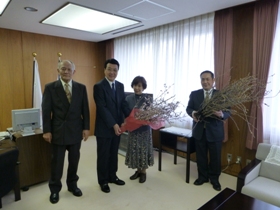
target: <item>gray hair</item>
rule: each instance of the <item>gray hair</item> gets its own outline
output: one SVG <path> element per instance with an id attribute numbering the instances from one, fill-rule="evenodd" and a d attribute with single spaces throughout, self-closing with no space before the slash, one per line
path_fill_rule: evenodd
<path id="1" fill-rule="evenodd" d="M 75 65 L 72 61 L 68 60 L 63 60 L 59 62 L 58 63 L 58 69 L 60 69 L 64 63 L 68 63 L 67 62 L 71 64 L 72 70 L 73 72 L 75 69 Z"/>

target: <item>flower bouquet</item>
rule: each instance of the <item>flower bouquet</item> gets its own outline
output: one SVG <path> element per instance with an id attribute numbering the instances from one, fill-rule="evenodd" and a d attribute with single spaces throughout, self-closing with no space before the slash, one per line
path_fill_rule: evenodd
<path id="1" fill-rule="evenodd" d="M 169 94 L 168 90 L 170 86 L 168 87 L 164 85 L 165 90 L 156 98 L 153 101 L 152 97 L 145 97 L 145 102 L 138 108 L 134 108 L 130 114 L 125 120 L 125 123 L 121 127 L 122 132 L 127 130 L 132 131 L 138 128 L 143 125 L 149 125 L 152 129 L 156 130 L 160 128 L 165 126 L 165 121 L 169 122 L 175 119 L 180 118 L 180 113 L 175 112 L 176 108 L 179 106 L 180 102 L 174 102 L 174 96 L 165 99 L 166 95 Z"/>
<path id="2" fill-rule="evenodd" d="M 139 111 L 139 109 L 134 108 L 131 112 L 129 116 L 125 119 L 125 123 L 121 126 L 121 131 L 123 132 L 127 131 L 131 131 L 135 130 L 144 125 L 149 125 L 152 129 L 156 130 L 160 128 L 165 126 L 165 121 L 160 119 L 156 120 L 142 120 L 137 118 L 137 114 Z"/>

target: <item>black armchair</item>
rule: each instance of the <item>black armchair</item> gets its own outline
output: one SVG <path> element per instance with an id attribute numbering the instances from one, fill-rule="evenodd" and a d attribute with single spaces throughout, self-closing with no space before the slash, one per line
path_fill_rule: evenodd
<path id="1" fill-rule="evenodd" d="M 3 148 L 0 154 L 0 208 L 2 208 L 2 200 L 1 202 L 2 197 L 9 193 L 12 190 L 14 190 L 15 196 L 15 201 L 20 200 L 21 198 L 20 193 L 20 189 L 18 173 L 18 169 L 17 162 L 18 162 L 19 150 L 16 148 Z"/>

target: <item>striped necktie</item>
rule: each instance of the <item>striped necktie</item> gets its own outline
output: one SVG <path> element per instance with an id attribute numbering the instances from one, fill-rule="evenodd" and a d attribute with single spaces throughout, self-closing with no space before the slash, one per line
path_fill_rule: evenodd
<path id="1" fill-rule="evenodd" d="M 69 102 L 70 104 L 71 102 L 71 94 L 69 88 L 69 84 L 67 83 L 65 83 L 65 91 L 67 98 Z"/>
<path id="2" fill-rule="evenodd" d="M 208 102 L 210 100 L 210 96 L 209 91 L 206 91 L 205 96 L 205 100 L 204 98 L 205 102 Z"/>
<path id="3" fill-rule="evenodd" d="M 210 99 L 210 95 L 209 91 L 205 91 L 205 95 L 204 102 L 206 105 L 207 103 Z M 206 128 L 206 122 L 204 122 L 204 128 Z"/>

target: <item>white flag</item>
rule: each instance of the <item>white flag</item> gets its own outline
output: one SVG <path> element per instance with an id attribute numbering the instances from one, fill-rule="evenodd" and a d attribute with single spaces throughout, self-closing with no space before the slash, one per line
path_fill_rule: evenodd
<path id="1" fill-rule="evenodd" d="M 40 79 L 38 65 L 37 61 L 34 57 L 33 66 L 33 108 L 40 108 L 41 110 L 42 95 Z"/>
<path id="2" fill-rule="evenodd" d="M 34 56 L 33 67 L 33 97 L 32 95 L 33 101 L 33 108 L 39 108 L 41 112 L 40 122 L 40 126 L 42 126 L 42 108 L 41 110 L 42 96 L 41 85 L 40 81 L 39 70 L 37 61 Z"/>

